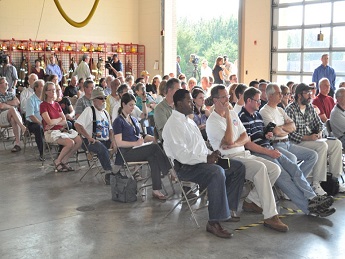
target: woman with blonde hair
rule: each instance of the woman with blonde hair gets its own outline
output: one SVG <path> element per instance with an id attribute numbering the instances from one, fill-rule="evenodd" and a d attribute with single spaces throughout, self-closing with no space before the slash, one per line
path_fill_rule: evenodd
<path id="1" fill-rule="evenodd" d="M 40 113 L 42 117 L 42 121 L 44 132 L 46 142 L 59 144 L 63 147 L 59 155 L 54 162 L 57 171 L 60 172 L 75 171 L 68 163 L 70 157 L 81 147 L 82 141 L 80 137 L 76 131 L 72 130 L 66 131 L 64 129 L 67 123 L 66 118 L 58 102 L 54 101 L 57 99 L 56 91 L 56 87 L 55 83 L 48 81 L 44 85 L 41 97 L 42 102 L 40 105 Z"/>

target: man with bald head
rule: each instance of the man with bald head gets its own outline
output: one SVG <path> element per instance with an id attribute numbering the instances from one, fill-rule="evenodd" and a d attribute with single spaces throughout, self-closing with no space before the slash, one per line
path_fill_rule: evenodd
<path id="1" fill-rule="evenodd" d="M 34 94 L 34 90 L 33 86 L 34 82 L 38 80 L 38 76 L 35 74 L 33 73 L 29 75 L 28 80 L 29 84 L 28 87 L 23 90 L 20 95 L 20 108 L 21 114 L 24 114 L 25 116 L 26 108 L 26 103 L 29 98 Z"/>
<path id="2" fill-rule="evenodd" d="M 77 84 L 78 82 L 78 77 L 76 76 L 72 76 L 71 80 L 68 86 L 68 88 L 67 86 L 63 94 L 65 96 L 67 96 L 72 97 L 77 96 L 78 92 Z"/>
<path id="3" fill-rule="evenodd" d="M 120 85 L 121 85 L 121 81 L 117 78 L 109 82 L 108 86 L 109 87 L 105 89 L 111 89 L 111 93 L 107 96 L 106 103 L 106 110 L 111 116 L 114 107 L 120 100 L 119 95 L 118 97 L 117 90 Z M 107 76 L 106 81 L 108 78 Z"/>
<path id="4" fill-rule="evenodd" d="M 35 141 L 37 145 L 37 147 L 39 151 L 39 159 L 42 161 L 46 160 L 45 159 L 43 155 L 43 133 L 42 118 L 40 114 L 40 106 L 41 102 L 40 98 L 43 88 L 44 84 L 44 80 L 36 80 L 33 84 L 33 86 L 34 94 L 27 100 L 26 105 L 26 118 L 27 124 L 29 131 L 35 135 Z"/>
<path id="5" fill-rule="evenodd" d="M 335 105 L 334 99 L 333 98 L 329 96 L 330 88 L 330 81 L 326 78 L 321 78 L 318 84 L 319 86 L 319 93 L 312 103 L 318 107 L 320 111 L 319 116 L 323 123 L 324 123 L 330 118 L 330 114 L 332 110 Z"/>

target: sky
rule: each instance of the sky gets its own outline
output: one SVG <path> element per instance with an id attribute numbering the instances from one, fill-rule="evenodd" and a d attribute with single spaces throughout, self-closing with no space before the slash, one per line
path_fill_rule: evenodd
<path id="1" fill-rule="evenodd" d="M 210 19 L 215 18 L 221 16 L 225 16 L 234 15 L 235 17 L 238 15 L 239 3 L 240 0 L 176 0 L 177 19 L 187 17 L 193 21 L 197 21 L 201 18 L 206 19 Z"/>

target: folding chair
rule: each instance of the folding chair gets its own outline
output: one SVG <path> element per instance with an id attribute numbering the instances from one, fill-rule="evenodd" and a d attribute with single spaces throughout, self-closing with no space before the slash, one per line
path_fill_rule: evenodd
<path id="1" fill-rule="evenodd" d="M 144 201 L 146 196 L 146 187 L 152 186 L 153 185 L 147 183 L 150 178 L 150 174 L 143 177 L 140 173 L 140 171 L 142 171 L 144 166 L 147 166 L 148 171 L 150 172 L 150 167 L 148 161 L 128 162 L 126 161 L 120 148 L 117 148 L 117 154 L 115 155 L 120 155 L 124 163 L 120 168 L 120 172 L 122 169 L 123 175 L 125 175 L 135 177 L 133 178 L 137 180 L 137 182 L 142 181 L 142 184 L 137 188 L 138 192 L 141 196 L 141 200 Z M 166 192 L 164 185 L 162 185 L 165 192 Z M 142 177 L 139 181 L 138 176 Z"/>
<path id="2" fill-rule="evenodd" d="M 11 129 L 12 131 L 12 126 L 8 124 L 9 125 L 0 125 L 0 139 L 2 140 L 4 148 L 6 151 L 6 146 L 5 142 L 9 140 L 11 136 L 10 133 Z"/>
<path id="3" fill-rule="evenodd" d="M 144 201 L 146 196 L 146 188 L 153 185 L 147 183 L 150 178 L 150 175 L 146 175 L 146 176 L 139 180 L 137 178 L 138 175 L 141 176 L 139 170 L 142 170 L 144 166 L 147 166 L 148 171 L 150 172 L 150 167 L 148 161 L 142 161 L 130 162 L 126 161 L 120 148 L 117 148 L 117 154 L 115 155 L 120 155 L 124 163 L 120 170 L 123 170 L 126 175 L 130 176 L 130 175 L 134 177 L 137 181 L 137 182 L 142 181 L 142 183 L 139 188 L 138 186 L 138 191 L 141 195 L 141 200 Z M 171 194 L 174 195 L 175 194 L 175 190 L 172 182 L 171 177 L 169 177 L 169 181 L 172 188 L 173 193 Z M 168 193 L 162 181 L 162 188 L 165 193 L 166 196 L 168 196 Z M 162 150 L 161 148 L 161 151 L 165 154 Z M 170 171 L 168 174 L 169 175 Z"/>
<path id="4" fill-rule="evenodd" d="M 33 142 L 32 138 L 36 138 L 35 137 L 34 133 L 28 132 L 28 134 L 23 136 L 24 152 L 25 155 L 26 149 L 27 144 L 29 144 L 29 146 L 33 147 Z"/>
<path id="5" fill-rule="evenodd" d="M 174 168 L 173 158 L 169 158 L 169 161 L 171 165 L 172 169 L 176 176 L 176 179 L 180 187 L 181 193 L 182 191 L 182 196 L 179 200 L 168 213 L 164 216 L 163 220 L 169 216 L 175 209 L 176 207 L 185 202 L 187 205 L 191 213 L 192 218 L 193 218 L 197 228 L 200 228 L 200 226 L 195 216 L 195 210 L 193 210 L 191 206 L 191 202 L 193 202 L 200 198 L 200 197 L 204 195 L 207 190 L 207 188 L 204 189 L 197 197 L 190 199 L 187 198 L 187 195 L 198 187 L 196 183 L 192 183 L 195 185 L 187 192 L 184 191 L 182 182 L 179 178 Z"/>
<path id="6" fill-rule="evenodd" d="M 55 164 L 55 159 L 58 155 L 59 153 L 60 145 L 56 143 L 51 143 L 46 141 L 44 137 L 43 139 L 44 139 L 45 146 L 48 151 L 49 155 L 51 158 L 55 173 L 56 172 L 57 172 Z M 42 166 L 44 166 L 44 160 L 42 160 Z M 43 153 L 45 153 L 45 147 L 43 150 Z"/>
<path id="7" fill-rule="evenodd" d="M 104 183 L 106 183 L 105 178 L 103 175 L 104 172 L 103 169 L 99 163 L 99 161 L 98 157 L 96 153 L 90 152 L 84 141 L 83 140 L 82 144 L 85 148 L 85 151 L 80 151 L 80 153 L 85 153 L 87 162 L 88 162 L 89 167 L 87 171 L 81 176 L 80 181 L 81 183 L 83 179 L 92 169 L 96 168 L 97 170 L 95 176 L 96 177 L 99 173 Z M 113 154 L 113 149 L 108 149 L 108 150 L 110 153 L 110 159 L 112 158 Z M 79 164 L 79 160 L 78 157 L 79 153 L 77 153 L 77 161 Z"/>

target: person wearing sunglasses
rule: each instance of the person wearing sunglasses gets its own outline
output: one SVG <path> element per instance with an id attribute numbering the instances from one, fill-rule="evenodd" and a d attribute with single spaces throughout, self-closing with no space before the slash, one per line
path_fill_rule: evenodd
<path id="1" fill-rule="evenodd" d="M 110 182 L 110 175 L 113 171 L 110 159 L 110 155 L 108 149 L 114 149 L 116 148 L 112 126 L 109 114 L 106 110 L 106 98 L 103 88 L 97 87 L 92 91 L 91 96 L 91 100 L 93 101 L 93 105 L 85 109 L 78 118 L 75 123 L 75 128 L 82 136 L 83 141 L 84 145 L 82 145 L 83 149 L 87 149 L 91 152 L 97 154 L 98 157 L 103 169 L 105 170 L 106 176 L 105 174 L 106 183 L 109 184 Z"/>

